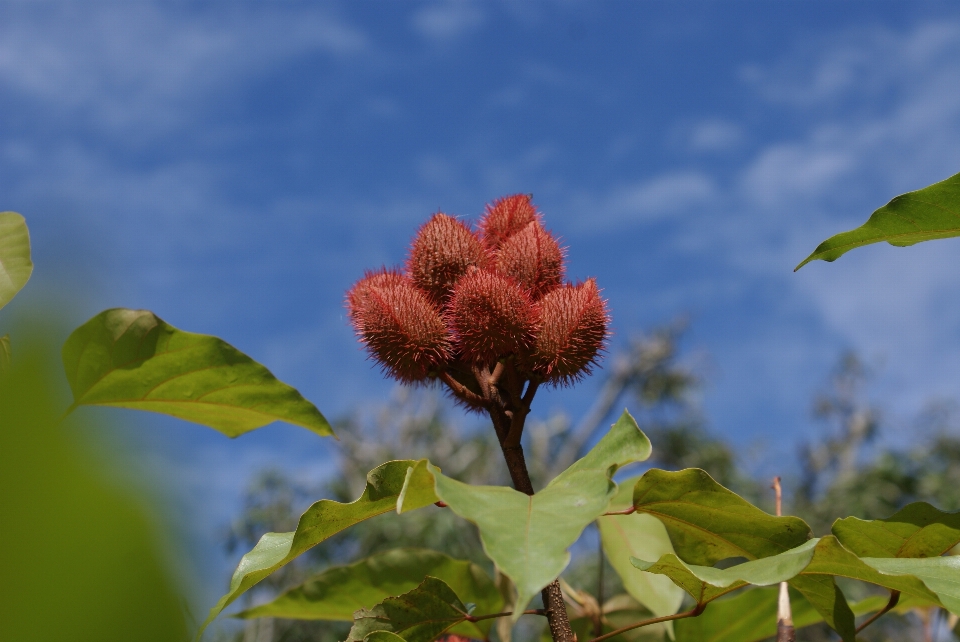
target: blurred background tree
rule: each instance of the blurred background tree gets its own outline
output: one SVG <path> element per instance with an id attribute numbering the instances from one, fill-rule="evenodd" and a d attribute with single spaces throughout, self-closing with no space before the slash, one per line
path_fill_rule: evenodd
<path id="1" fill-rule="evenodd" d="M 938 401 L 908 426 L 906 446 L 888 446 L 881 438 L 890 428 L 880 407 L 868 400 L 871 370 L 854 352 L 842 355 L 823 392 L 814 398 L 812 418 L 825 427 L 797 449 L 797 474 L 787 480 L 787 511 L 807 519 L 817 535 L 828 533 L 834 518 L 850 515 L 871 519 L 886 517 L 912 501 L 927 501 L 944 510 L 960 510 L 960 423 L 955 405 Z M 681 320 L 630 340 L 624 349 L 610 356 L 599 375 L 604 379 L 595 402 L 578 423 L 563 413 L 528 423 L 525 446 L 533 484 L 538 489 L 580 457 L 601 434 L 612 414 L 626 404 L 655 446 L 649 466 L 668 469 L 703 468 L 719 482 L 752 501 L 772 504 L 770 480 L 758 478 L 730 443 L 712 430 L 697 403 L 697 390 L 704 384 L 702 370 L 680 355 L 680 344 L 687 324 Z M 264 470 L 247 491 L 243 511 L 224 538 L 230 552 L 250 550 L 264 532 L 294 530 L 300 512 L 321 496 L 351 502 L 363 490 L 366 473 L 384 460 L 427 457 L 454 478 L 473 484 L 504 484 L 507 476 L 493 431 L 483 424 L 466 429 L 448 418 L 451 406 L 437 390 L 397 388 L 391 399 L 378 408 L 356 412 L 337 423 L 341 441 L 336 473 L 319 485 L 303 484 L 275 470 Z M 397 547 L 425 547 L 479 563 L 493 573 L 473 526 L 442 509 L 431 509 L 388 518 L 374 518 L 320 545 L 248 594 L 249 604 L 262 602 L 329 566 Z M 248 621 L 236 639 L 246 642 L 331 642 L 344 638 L 351 624 L 263 619 Z M 563 577 L 571 589 L 597 594 L 600 581 L 607 598 L 623 591 L 617 575 L 586 538 Z M 885 616 L 860 636 L 866 641 L 921 640 L 936 642 L 935 632 L 946 628 L 930 611 Z M 798 639 L 813 642 L 833 639 L 827 627 L 810 627 L 800 631 Z M 851 600 L 866 597 L 865 586 L 850 582 L 843 587 Z M 515 631 L 515 640 L 533 639 L 539 632 L 534 627 Z"/>

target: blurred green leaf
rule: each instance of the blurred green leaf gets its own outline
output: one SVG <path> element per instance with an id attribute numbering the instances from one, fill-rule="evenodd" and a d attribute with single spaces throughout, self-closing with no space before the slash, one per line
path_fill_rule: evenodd
<path id="1" fill-rule="evenodd" d="M 7 371 L 12 366 L 12 352 L 11 343 L 9 335 L 0 336 L 0 373 Z"/>
<path id="2" fill-rule="evenodd" d="M 960 513 L 946 513 L 925 502 L 916 502 L 905 507 L 889 518 L 877 520 L 863 520 L 853 517 L 836 520 L 831 531 L 845 547 L 860 557 L 913 558 L 938 557 L 960 542 Z"/>
<path id="3" fill-rule="evenodd" d="M 677 612 L 683 599 L 683 591 L 667 578 L 639 570 L 630 563 L 631 556 L 643 559 L 659 559 L 663 554 L 675 553 L 668 534 L 662 523 L 652 515 L 635 513 L 628 515 L 611 515 L 599 517 L 597 521 L 605 554 L 611 565 L 620 577 L 627 593 L 647 608 L 657 617 L 671 615 Z M 608 507 L 608 511 L 619 511 L 627 508 L 632 504 L 633 488 L 639 478 L 633 478 L 620 483 L 618 492 Z"/>
<path id="4" fill-rule="evenodd" d="M 102 312 L 74 331 L 67 340 L 62 351 L 65 372 L 74 396 L 74 405 L 100 405 L 158 412 L 212 427 L 232 438 L 278 420 L 304 427 L 320 435 L 333 435 L 332 429 L 319 411 L 293 388 L 279 381 L 264 367 L 219 338 L 177 330 L 149 311 L 116 308 Z"/>
<path id="5" fill-rule="evenodd" d="M 487 614 L 500 612 L 503 606 L 503 599 L 490 577 L 478 566 L 468 561 L 458 560 L 435 551 L 409 548 L 392 550 L 372 556 L 347 566 L 334 567 L 285 592 L 270 602 L 244 611 L 236 616 L 241 618 L 272 617 L 299 619 L 352 621 L 354 612 L 360 608 L 368 609 L 387 598 L 405 593 L 415 588 L 428 576 L 442 580 L 463 600 L 476 605 L 475 614 Z M 464 623 L 452 631 L 469 637 L 485 638 L 493 620 L 485 620 L 477 623 Z"/>
<path id="6" fill-rule="evenodd" d="M 397 597 L 390 597 L 370 609 L 360 609 L 355 615 L 354 623 L 346 642 L 361 642 L 366 639 L 375 642 L 379 640 L 395 642 L 396 637 L 407 642 L 430 642 L 466 619 L 467 609 L 458 596 L 448 585 L 439 579 L 428 576 L 414 589 Z M 384 631 L 393 634 L 388 636 L 370 634 Z"/>
<path id="7" fill-rule="evenodd" d="M 170 533 L 155 533 L 155 522 L 127 488 L 122 489 L 104 474 L 106 462 L 81 445 L 92 428 L 76 420 L 59 427 L 53 410 L 61 404 L 54 393 L 62 382 L 55 366 L 54 351 L 27 330 L 18 332 L 18 356 L 10 371 L 0 375 L 0 567 L 4 575 L 0 587 L 0 638 L 6 641 L 53 642 L 92 640 L 99 642 L 171 642 L 189 639 L 184 614 L 185 597 L 165 563 L 173 551 L 159 549 L 158 542 L 171 542 Z"/>
<path id="8" fill-rule="evenodd" d="M 798 265 L 795 271 L 811 261 L 819 259 L 831 262 L 852 249 L 877 242 L 886 241 L 892 245 L 902 247 L 929 240 L 960 236 L 960 173 L 952 177 L 919 190 L 894 197 L 889 203 L 873 212 L 865 224 L 858 228 L 838 234 L 821 243 L 810 256 Z"/>
<path id="9" fill-rule="evenodd" d="M 381 465 L 368 473 L 366 487 L 359 499 L 351 503 L 345 504 L 329 500 L 321 500 L 315 503 L 302 514 L 295 531 L 284 533 L 266 533 L 254 548 L 242 558 L 231 579 L 229 590 L 210 611 L 198 633 L 198 637 L 223 609 L 264 578 L 316 545 L 337 533 L 364 520 L 396 509 L 398 499 L 409 469 L 416 465 L 416 460 L 399 460 Z"/>
<path id="10" fill-rule="evenodd" d="M 426 465 L 433 478 L 435 497 L 444 502 L 457 514 L 478 526 L 486 553 L 517 586 L 518 598 L 513 616 L 515 621 L 532 598 L 563 571 L 570 561 L 569 547 L 578 539 L 584 528 L 605 512 L 618 489 L 611 476 L 621 466 L 646 459 L 650 454 L 650 443 L 629 413 L 625 412 L 589 453 L 551 481 L 542 491 L 530 496 L 510 488 L 493 486 L 471 486 L 446 477 L 430 464 Z M 430 499 L 418 489 L 419 502 Z M 416 477 L 421 485 L 427 482 L 425 477 Z"/>
<path id="11" fill-rule="evenodd" d="M 16 212 L 0 212 L 0 308 L 4 307 L 27 283 L 32 273 L 33 267 L 31 256 L 29 233 L 24 217 Z"/>

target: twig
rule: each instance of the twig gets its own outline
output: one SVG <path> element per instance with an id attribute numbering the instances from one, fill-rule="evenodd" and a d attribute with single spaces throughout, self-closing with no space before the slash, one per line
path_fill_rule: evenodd
<path id="1" fill-rule="evenodd" d="M 452 377 L 450 373 L 445 370 L 440 372 L 439 377 L 450 387 L 454 394 L 471 403 L 484 407 L 488 407 L 488 402 L 482 397 L 471 391 L 465 386 Z"/>
<path id="2" fill-rule="evenodd" d="M 604 635 L 594 638 L 588 642 L 601 642 L 631 630 L 642 627 L 658 623 L 698 616 L 705 610 L 707 604 L 698 604 L 692 610 L 672 615 L 659 617 L 646 620 L 618 629 Z"/>
<path id="3" fill-rule="evenodd" d="M 488 379 L 488 384 L 491 388 L 495 388 L 498 384 L 501 377 L 505 369 L 505 365 L 503 361 L 499 361 L 493 370 Z"/>
<path id="4" fill-rule="evenodd" d="M 603 516 L 618 515 L 626 515 L 633 514 L 636 510 L 635 506 L 631 506 L 628 508 L 623 510 L 617 511 L 610 511 L 603 514 Z"/>
<path id="5" fill-rule="evenodd" d="M 864 629 L 875 621 L 880 617 L 894 608 L 895 608 L 899 601 L 900 595 L 900 591 L 892 590 L 888 603 L 879 611 L 864 622 L 856 629 L 856 633 L 860 633 Z"/>
<path id="6" fill-rule="evenodd" d="M 777 642 L 795 642 L 795 629 L 792 618 L 792 612 L 787 581 L 779 583 L 779 590 L 777 620 Z M 773 479 L 772 487 L 775 492 L 775 510 L 778 517 L 782 516 L 782 495 L 781 478 L 778 476 Z"/>
<path id="7" fill-rule="evenodd" d="M 467 615 L 465 619 L 469 622 L 476 622 L 484 620 L 508 616 L 512 615 L 512 612 L 502 612 L 502 613 L 482 615 L 480 616 L 475 616 Z M 545 616 L 547 612 L 543 609 L 532 609 L 523 611 L 523 615 L 538 615 Z"/>

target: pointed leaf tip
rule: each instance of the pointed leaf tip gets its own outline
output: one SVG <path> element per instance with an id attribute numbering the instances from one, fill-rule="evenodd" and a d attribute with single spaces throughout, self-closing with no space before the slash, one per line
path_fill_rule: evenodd
<path id="1" fill-rule="evenodd" d="M 818 245 L 814 252 L 795 268 L 794 272 L 813 260 L 833 261 L 852 249 L 883 241 L 900 248 L 924 241 L 960 236 L 960 173 L 922 189 L 894 197 L 890 202 L 875 211 L 862 226 L 833 236 Z"/>

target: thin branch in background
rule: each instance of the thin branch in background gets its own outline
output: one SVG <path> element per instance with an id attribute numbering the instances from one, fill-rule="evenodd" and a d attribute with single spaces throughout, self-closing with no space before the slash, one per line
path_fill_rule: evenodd
<path id="1" fill-rule="evenodd" d="M 777 642 L 795 642 L 795 630 L 792 618 L 792 612 L 787 581 L 779 583 L 779 592 L 777 622 Z M 782 495 L 781 478 L 778 476 L 773 479 L 772 487 L 775 492 L 776 516 L 782 516 Z"/>
<path id="2" fill-rule="evenodd" d="M 688 611 L 672 615 L 654 618 L 642 621 L 626 626 L 590 640 L 589 642 L 602 642 L 622 634 L 628 631 L 658 623 L 699 616 L 706 608 L 707 604 L 697 604 L 694 608 Z"/>

